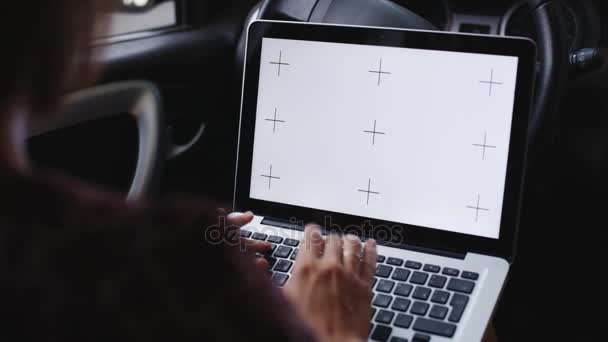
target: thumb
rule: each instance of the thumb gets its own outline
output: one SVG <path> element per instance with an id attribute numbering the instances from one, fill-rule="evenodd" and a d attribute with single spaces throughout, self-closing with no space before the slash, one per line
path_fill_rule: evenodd
<path id="1" fill-rule="evenodd" d="M 253 220 L 254 216 L 252 212 L 249 211 L 245 213 L 239 213 L 235 212 L 228 215 L 226 219 L 227 219 L 227 221 L 228 225 L 239 228 L 250 223 Z"/>

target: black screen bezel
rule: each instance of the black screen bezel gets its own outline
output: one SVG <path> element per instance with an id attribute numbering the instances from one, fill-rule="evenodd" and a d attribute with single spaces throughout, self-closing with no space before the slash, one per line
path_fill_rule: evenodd
<path id="1" fill-rule="evenodd" d="M 497 256 L 511 261 L 514 255 L 524 177 L 528 124 L 534 81 L 536 57 L 536 46 L 531 40 L 523 39 L 424 31 L 280 22 L 258 21 L 249 26 L 244 78 L 234 203 L 236 210 L 251 210 L 260 215 L 283 219 L 296 218 L 305 222 L 323 223 L 329 215 L 333 223 L 342 226 L 359 225 L 368 220 L 372 226 L 401 227 L 400 236 L 404 236 L 408 244 L 461 253 L 472 252 Z M 262 38 L 272 38 L 383 46 L 497 55 L 519 57 L 511 136 L 499 239 L 493 239 L 385 221 L 254 199 L 250 198 L 253 147 L 262 43 Z"/>

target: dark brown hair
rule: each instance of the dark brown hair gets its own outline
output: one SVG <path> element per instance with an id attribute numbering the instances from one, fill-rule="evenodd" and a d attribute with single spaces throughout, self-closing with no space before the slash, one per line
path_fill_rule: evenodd
<path id="1" fill-rule="evenodd" d="M 42 115 L 54 111 L 64 93 L 91 80 L 92 75 L 90 43 L 95 26 L 99 24 L 97 12 L 104 1 L 96 0 L 45 0 L 41 1 L 29 0 L 0 1 L 0 31 L 3 35 L 3 47 L 0 57 L 0 108 L 6 109 L 12 107 L 18 102 L 25 105 L 33 115 Z"/>

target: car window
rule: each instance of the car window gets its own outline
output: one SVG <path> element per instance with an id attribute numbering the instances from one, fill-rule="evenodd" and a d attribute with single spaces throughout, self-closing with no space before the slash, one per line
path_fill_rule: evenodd
<path id="1" fill-rule="evenodd" d="M 96 33 L 97 38 L 112 37 L 132 33 L 161 29 L 177 25 L 177 8 L 175 0 L 156 1 L 150 0 L 121 0 L 120 5 L 109 14 L 108 23 L 104 30 Z"/>

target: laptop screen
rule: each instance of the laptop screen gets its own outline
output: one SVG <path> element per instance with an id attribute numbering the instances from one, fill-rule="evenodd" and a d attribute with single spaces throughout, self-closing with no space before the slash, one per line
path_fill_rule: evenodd
<path id="1" fill-rule="evenodd" d="M 259 200 L 358 216 L 495 239 L 499 237 L 513 114 L 518 57 L 456 52 L 268 38 L 263 38 L 262 47 L 249 197 Z"/>

